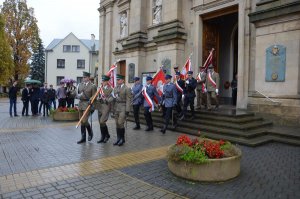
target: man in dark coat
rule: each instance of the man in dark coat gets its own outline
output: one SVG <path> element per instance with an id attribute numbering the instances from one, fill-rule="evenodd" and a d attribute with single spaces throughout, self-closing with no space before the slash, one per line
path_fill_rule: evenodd
<path id="1" fill-rule="evenodd" d="M 187 71 L 188 77 L 185 82 L 186 86 L 184 90 L 184 104 L 182 114 L 180 118 L 180 120 L 182 120 L 186 117 L 185 116 L 187 110 L 187 106 L 190 105 L 190 110 L 191 108 L 192 115 L 191 119 L 194 119 L 194 100 L 196 96 L 195 91 L 197 85 L 197 81 L 193 78 L 193 71 Z"/>
<path id="2" fill-rule="evenodd" d="M 12 113 L 12 109 L 14 106 L 14 115 L 15 117 L 19 116 L 17 114 L 16 102 L 17 104 L 17 94 L 18 90 L 17 85 L 18 82 L 16 81 L 15 80 L 13 84 L 11 88 L 10 86 L 9 93 L 10 107 L 9 111 L 10 115 L 10 117 L 13 117 Z"/>
<path id="3" fill-rule="evenodd" d="M 140 129 L 139 113 L 139 109 L 141 105 L 143 102 L 143 97 L 141 93 L 143 86 L 140 82 L 140 78 L 138 77 L 134 77 L 134 82 L 135 82 L 131 90 L 133 97 L 132 103 L 133 107 L 134 116 L 136 125 L 133 129 L 133 130 L 137 130 Z"/>
<path id="4" fill-rule="evenodd" d="M 27 115 L 25 116 L 29 116 L 28 112 L 29 106 L 30 95 L 29 92 L 29 87 L 27 84 L 24 89 L 22 91 L 22 95 L 21 99 L 23 103 L 22 114 L 22 116 Z"/>

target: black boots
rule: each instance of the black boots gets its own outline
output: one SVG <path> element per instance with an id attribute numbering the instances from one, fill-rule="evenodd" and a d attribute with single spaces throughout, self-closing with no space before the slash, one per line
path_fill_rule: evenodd
<path id="1" fill-rule="evenodd" d="M 162 129 L 160 131 L 164 134 L 165 134 L 167 127 L 167 125 L 164 125 Z"/>
<path id="2" fill-rule="evenodd" d="M 78 141 L 77 144 L 85 143 L 86 141 L 86 130 L 85 126 L 81 125 L 81 140 Z"/>
<path id="3" fill-rule="evenodd" d="M 88 141 L 91 141 L 93 137 L 93 132 L 89 123 L 88 125 L 87 123 L 86 128 L 88 132 Z"/>
<path id="4" fill-rule="evenodd" d="M 108 132 L 108 130 L 107 126 L 102 126 L 104 127 L 100 127 L 101 134 L 101 138 L 98 142 L 97 140 L 97 143 L 105 143 L 109 140 L 110 136 Z"/>
<path id="5" fill-rule="evenodd" d="M 136 125 L 133 129 L 133 130 L 137 130 L 140 129 L 140 123 L 136 123 Z"/>
<path id="6" fill-rule="evenodd" d="M 122 146 L 125 142 L 125 130 L 126 129 L 122 128 L 123 129 L 117 128 L 117 141 L 114 143 L 112 144 L 115 145 Z"/>

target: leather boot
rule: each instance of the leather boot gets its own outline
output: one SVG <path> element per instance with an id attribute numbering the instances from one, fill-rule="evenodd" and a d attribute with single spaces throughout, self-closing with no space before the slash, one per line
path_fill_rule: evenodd
<path id="1" fill-rule="evenodd" d="M 87 124 L 86 129 L 87 127 L 88 135 L 88 141 L 91 141 L 93 137 L 93 132 L 91 128 L 90 124 Z"/>
<path id="2" fill-rule="evenodd" d="M 118 141 L 118 146 L 122 146 L 125 142 L 125 128 L 121 128 L 123 129 L 120 129 L 120 136 L 121 138 L 119 142 Z"/>
<path id="3" fill-rule="evenodd" d="M 106 137 L 104 127 L 101 127 L 100 125 L 101 138 L 98 142 L 97 140 L 97 143 L 103 143 L 105 139 L 105 135 Z"/>
<path id="4" fill-rule="evenodd" d="M 136 125 L 133 129 L 133 130 L 137 130 L 140 129 L 140 123 L 136 123 Z"/>
<path id="5" fill-rule="evenodd" d="M 105 138 L 103 142 L 105 143 L 109 140 L 110 136 L 110 135 L 108 131 L 108 127 L 106 126 L 103 127 L 103 128 L 105 132 Z"/>
<path id="6" fill-rule="evenodd" d="M 165 134 L 167 127 L 165 124 L 162 129 L 160 131 L 164 134 Z"/>
<path id="7" fill-rule="evenodd" d="M 81 125 L 81 140 L 78 141 L 77 144 L 85 143 L 86 141 L 86 130 L 85 126 Z"/>
<path id="8" fill-rule="evenodd" d="M 118 145 L 119 142 L 121 138 L 120 135 L 120 129 L 119 128 L 115 129 L 117 130 L 117 141 L 112 144 L 114 145 Z"/>

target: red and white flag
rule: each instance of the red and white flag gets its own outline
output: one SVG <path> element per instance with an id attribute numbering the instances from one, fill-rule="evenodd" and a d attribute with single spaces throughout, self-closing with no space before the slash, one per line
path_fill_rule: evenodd
<path id="1" fill-rule="evenodd" d="M 117 66 L 117 62 L 115 63 L 111 66 L 109 72 L 108 70 L 107 76 L 111 77 L 110 78 L 109 82 L 107 83 L 113 88 L 115 87 L 117 82 L 116 79 L 117 69 L 116 71 Z"/>
<path id="2" fill-rule="evenodd" d="M 162 96 L 163 92 L 163 86 L 165 83 L 165 74 L 161 68 L 153 77 L 152 84 L 155 88 L 156 86 L 157 91 L 160 96 Z"/>
<path id="3" fill-rule="evenodd" d="M 187 72 L 192 70 L 191 59 L 191 55 L 187 60 L 185 64 L 182 69 L 181 74 L 183 77 L 183 79 L 186 79 L 187 77 Z"/>
<path id="4" fill-rule="evenodd" d="M 204 68 L 205 66 L 205 70 L 207 70 L 209 65 L 212 64 L 213 57 L 213 53 L 214 49 L 213 47 L 209 54 L 203 66 Z"/>

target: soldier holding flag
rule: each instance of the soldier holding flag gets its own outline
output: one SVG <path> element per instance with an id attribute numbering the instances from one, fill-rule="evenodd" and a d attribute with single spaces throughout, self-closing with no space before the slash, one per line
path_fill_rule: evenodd
<path id="1" fill-rule="evenodd" d="M 130 89 L 125 85 L 124 81 L 125 77 L 123 75 L 117 74 L 116 76 L 117 82 L 117 86 L 113 89 L 112 96 L 115 103 L 114 115 L 116 124 L 117 136 L 117 141 L 112 144 L 115 145 L 122 146 L 125 142 L 125 128 L 124 123 L 125 125 L 126 118 L 129 114 L 132 96 Z"/>
<path id="2" fill-rule="evenodd" d="M 204 100 L 204 102 L 206 101 L 205 97 L 206 93 L 206 85 L 205 87 L 206 77 L 205 66 L 201 66 L 200 69 L 200 71 L 196 78 L 197 82 L 197 90 L 196 88 L 197 94 L 197 108 L 195 109 L 201 109 L 201 105 L 202 105 Z"/>
<path id="3" fill-rule="evenodd" d="M 77 86 L 76 97 L 80 100 L 78 108 L 79 108 L 79 113 L 80 119 L 83 115 L 84 111 L 86 110 L 90 103 L 90 99 L 94 96 L 97 90 L 96 86 L 90 82 L 90 73 L 86 72 L 83 72 L 83 82 L 81 83 Z M 88 110 L 88 115 L 87 113 L 83 119 L 82 117 L 81 123 L 81 139 L 76 143 L 79 144 L 86 142 L 86 129 L 88 132 L 88 141 L 92 141 L 93 135 L 92 129 L 88 121 L 89 113 L 90 115 L 90 110 Z"/>
<path id="4" fill-rule="evenodd" d="M 220 82 L 219 74 L 214 71 L 214 67 L 211 63 L 208 68 L 207 76 L 206 80 L 207 96 L 207 106 L 208 110 L 210 110 L 212 109 L 211 104 L 211 98 L 213 98 L 215 100 L 216 104 L 215 110 L 218 110 L 219 104 L 218 98 L 217 96 L 219 93 L 219 80 Z"/>
<path id="5" fill-rule="evenodd" d="M 113 89 L 111 87 L 108 83 L 108 82 L 110 79 L 110 77 L 105 75 L 102 75 L 102 85 L 101 85 L 99 94 L 97 98 L 96 106 L 98 110 L 98 118 L 100 126 L 101 137 L 99 141 L 96 142 L 99 143 L 105 143 L 109 140 L 110 136 L 109 131 L 108 133 L 108 128 L 106 124 L 107 121 L 109 116 L 110 108 L 109 98 L 111 98 L 111 94 Z"/>

